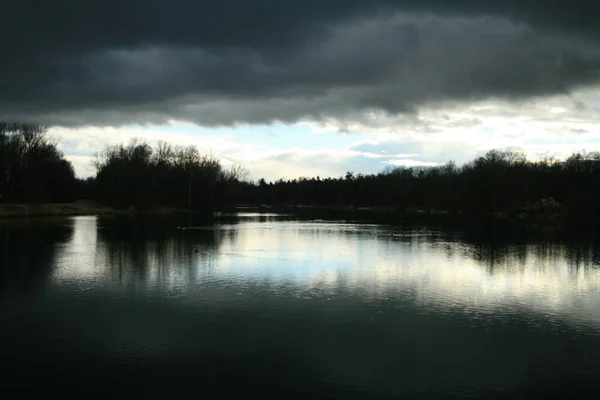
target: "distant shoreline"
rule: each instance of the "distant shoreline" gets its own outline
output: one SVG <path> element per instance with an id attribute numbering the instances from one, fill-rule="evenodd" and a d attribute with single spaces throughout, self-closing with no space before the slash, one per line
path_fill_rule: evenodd
<path id="1" fill-rule="evenodd" d="M 69 216 L 102 215 L 133 214 L 161 214 L 184 213 L 189 211 L 185 209 L 163 207 L 157 207 L 149 209 L 140 209 L 130 208 L 122 210 L 114 209 L 92 201 L 78 201 L 71 203 L 53 203 L 31 204 L 0 204 L 0 219 L 38 217 Z"/>
<path id="2" fill-rule="evenodd" d="M 501 211 L 493 213 L 472 214 L 459 211 L 440 210 L 423 208 L 410 208 L 402 209 L 390 207 L 344 206 L 321 205 L 317 206 L 305 205 L 282 205 L 276 206 L 262 205 L 255 208 L 261 211 L 288 213 L 298 215 L 311 215 L 321 218 L 343 218 L 370 219 L 379 223 L 390 223 L 394 224 L 416 222 L 425 223 L 448 222 L 498 222 L 511 224 L 543 227 L 594 226 L 598 225 L 599 221 L 595 219 L 574 217 L 567 214 L 564 209 L 550 209 L 536 208 L 514 212 L 505 212 Z"/>
<path id="3" fill-rule="evenodd" d="M 286 213 L 301 216 L 312 216 L 320 218 L 336 218 L 364 220 L 370 219 L 379 223 L 389 223 L 393 224 L 411 222 L 431 223 L 449 221 L 462 222 L 487 221 L 501 221 L 506 223 L 545 226 L 553 226 L 580 225 L 595 226 L 599 221 L 584 219 L 570 218 L 561 212 L 529 212 L 517 214 L 511 214 L 503 212 L 472 215 L 444 210 L 440 210 L 409 208 L 402 210 L 391 207 L 330 206 L 324 205 L 317 206 L 305 205 L 252 205 L 244 204 L 233 208 L 228 211 L 255 210 L 259 212 L 267 212 Z M 79 200 L 72 203 L 14 204 L 0 204 L 0 219 L 40 217 L 110 215 L 162 215 L 185 214 L 189 213 L 189 209 L 161 206 L 160 207 L 116 209 L 88 200 Z"/>

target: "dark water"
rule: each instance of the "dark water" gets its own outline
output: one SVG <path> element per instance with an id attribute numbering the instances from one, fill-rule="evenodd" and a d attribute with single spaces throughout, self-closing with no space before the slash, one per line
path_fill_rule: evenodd
<path id="1" fill-rule="evenodd" d="M 81 217 L 65 219 L 9 220 L 0 222 L 0 336 L 3 388 L 19 387 L 23 393 L 127 396 L 204 395 L 208 398 L 474 398 L 593 398 L 600 381 L 600 247 L 592 240 L 546 240 L 417 227 L 404 228 L 318 221 L 294 221 L 291 217 L 247 214 L 200 229 L 176 229 L 186 221 Z"/>

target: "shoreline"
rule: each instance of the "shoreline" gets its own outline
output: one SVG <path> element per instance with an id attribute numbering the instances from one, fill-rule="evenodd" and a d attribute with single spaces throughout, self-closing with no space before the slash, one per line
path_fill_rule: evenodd
<path id="1" fill-rule="evenodd" d="M 121 210 L 105 206 L 101 204 L 90 201 L 84 201 L 80 200 L 72 203 L 53 203 L 31 204 L 0 204 L 0 219 L 12 219 L 38 217 L 78 216 L 106 215 L 163 214 L 188 213 L 190 210 L 177 208 L 159 207 L 147 209 L 140 209 L 130 208 Z"/>
<path id="2" fill-rule="evenodd" d="M 77 201 L 72 203 L 54 203 L 32 204 L 0 204 L 0 219 L 18 218 L 39 217 L 64 216 L 91 215 L 112 214 L 115 210 L 96 203 L 87 201 Z"/>
<path id="3" fill-rule="evenodd" d="M 379 223 L 444 223 L 448 222 L 457 223 L 478 223 L 486 222 L 544 228 L 586 227 L 587 228 L 599 226 L 600 222 L 597 218 L 582 218 L 574 217 L 565 210 L 521 210 L 517 212 L 502 211 L 477 214 L 460 211 L 455 211 L 420 208 L 412 208 L 402 209 L 391 207 L 341 206 L 277 205 L 279 206 L 262 205 L 255 207 L 248 207 L 263 211 L 288 213 L 300 216 L 312 215 L 321 218 L 342 218 L 371 219 Z"/>
<path id="4" fill-rule="evenodd" d="M 223 212 L 231 212 L 247 210 L 254 210 L 260 212 L 288 213 L 299 216 L 312 216 L 325 219 L 332 218 L 347 218 L 361 220 L 373 219 L 379 223 L 403 223 L 418 222 L 425 223 L 448 222 L 498 222 L 511 224 L 544 227 L 589 226 L 597 226 L 599 221 L 590 219 L 570 218 L 562 212 L 532 212 L 519 214 L 502 212 L 477 215 L 441 210 L 411 208 L 403 210 L 391 207 L 344 206 L 274 205 L 254 205 L 242 204 Z M 109 215 L 161 215 L 190 214 L 187 208 L 162 207 L 115 209 L 89 200 L 79 200 L 72 203 L 12 204 L 0 204 L 0 220 L 7 219 L 42 217 Z M 203 213 L 198 210 L 192 210 L 192 214 Z"/>

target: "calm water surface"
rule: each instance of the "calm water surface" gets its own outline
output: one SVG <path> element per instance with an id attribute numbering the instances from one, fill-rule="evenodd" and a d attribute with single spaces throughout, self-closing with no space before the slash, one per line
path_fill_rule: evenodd
<path id="1" fill-rule="evenodd" d="M 600 387 L 600 249 L 594 241 L 565 241 L 484 236 L 458 230 L 294 220 L 291 216 L 245 214 L 201 227 L 188 221 L 83 217 L 60 219 L 12 220 L 0 221 L 0 341 L 3 366 L 2 385 L 47 394 L 106 394 L 116 397 L 150 395 L 205 395 L 212 397 L 303 398 L 519 398 L 580 397 Z"/>

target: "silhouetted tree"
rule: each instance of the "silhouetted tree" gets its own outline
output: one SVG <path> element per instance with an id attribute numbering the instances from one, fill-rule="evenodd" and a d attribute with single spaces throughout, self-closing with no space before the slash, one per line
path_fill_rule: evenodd
<path id="1" fill-rule="evenodd" d="M 108 146 L 97 158 L 95 165 L 97 169 L 95 188 L 99 200 L 108 205 L 119 208 L 163 206 L 186 207 L 192 209 L 208 209 L 231 204 L 234 195 L 239 191 L 240 181 L 246 177 L 247 173 L 241 166 L 235 165 L 229 169 L 225 169 L 217 158 L 209 154 L 201 154 L 195 146 L 175 147 L 162 141 L 155 147 L 136 139 L 127 144 Z"/>
<path id="2" fill-rule="evenodd" d="M 64 158 L 62 153 L 57 149 L 57 145 L 47 134 L 46 130 L 43 126 L 30 124 L 12 124 L 0 122 L 0 194 L 4 202 L 25 203 L 58 202 L 69 202 L 75 199 L 77 185 L 75 175 L 71 163 Z"/>

